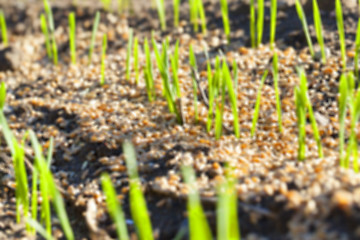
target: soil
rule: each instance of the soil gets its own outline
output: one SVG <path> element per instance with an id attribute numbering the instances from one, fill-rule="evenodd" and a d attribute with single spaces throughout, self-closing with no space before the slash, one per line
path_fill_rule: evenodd
<path id="1" fill-rule="evenodd" d="M 0 7 L 5 13 L 8 26 L 10 47 L 0 46 L 0 80 L 5 82 L 7 87 L 7 103 L 4 110 L 13 133 L 20 139 L 29 128 L 35 131 L 45 150 L 49 147 L 49 138 L 54 136 L 55 144 L 51 169 L 63 194 L 76 239 L 108 239 L 116 237 L 114 226 L 108 216 L 99 181 L 102 172 L 109 173 L 121 199 L 132 237 L 136 240 L 134 228 L 129 211 L 127 173 L 121 146 L 125 139 L 130 139 L 136 148 L 140 176 L 156 239 L 173 239 L 180 230 L 188 228 L 186 213 L 186 189 L 179 170 L 182 164 L 191 164 L 196 171 L 201 200 L 214 233 L 216 229 L 216 184 L 223 176 L 225 162 L 235 167 L 237 177 L 238 213 L 242 239 L 360 239 L 360 175 L 351 170 L 339 168 L 338 139 L 338 112 L 337 103 L 338 83 L 342 70 L 335 13 L 324 1 L 320 1 L 325 41 L 329 54 L 325 65 L 311 58 L 303 31 L 292 1 L 279 1 L 276 39 L 276 50 L 279 56 L 280 86 L 284 131 L 280 134 L 278 130 L 272 74 L 267 78 L 263 89 L 261 107 L 256 136 L 250 137 L 251 122 L 257 91 L 263 72 L 271 67 L 273 53 L 269 47 L 269 7 L 266 13 L 263 45 L 255 49 L 250 49 L 249 32 L 249 4 L 245 1 L 228 1 L 232 33 L 229 44 L 223 33 L 222 18 L 218 1 L 204 1 L 209 31 L 207 36 L 194 32 L 188 20 L 188 3 L 181 1 L 181 27 L 173 27 L 172 14 L 167 14 L 168 30 L 161 33 L 156 9 L 152 9 L 148 2 L 141 0 L 132 1 L 131 10 L 121 14 L 107 12 L 101 9 L 100 3 L 95 4 L 91 1 L 81 1 L 75 6 L 69 1 L 52 0 L 60 62 L 56 67 L 47 57 L 39 17 L 43 10 L 42 1 L 0 1 Z M 135 84 L 133 71 L 129 82 L 125 77 L 126 49 L 129 27 L 133 28 L 140 43 L 154 31 L 158 43 L 168 36 L 172 47 L 176 40 L 180 40 L 179 76 L 182 94 L 181 103 L 185 124 L 180 126 L 167 108 L 166 102 L 161 94 L 161 80 L 155 64 L 157 99 L 150 103 L 147 98 L 142 72 L 139 84 Z M 232 123 L 230 104 L 225 107 L 224 122 L 226 128 L 220 140 L 215 140 L 213 132 L 206 133 L 207 106 L 199 93 L 199 122 L 194 122 L 191 70 L 188 63 L 188 51 L 190 43 L 195 49 L 199 68 L 201 89 L 207 90 L 206 61 L 203 45 L 207 46 L 211 62 L 222 52 L 229 63 L 235 60 L 239 67 L 237 95 L 239 103 L 240 140 L 231 133 Z M 320 129 L 325 158 L 319 159 L 309 123 L 307 127 L 307 157 L 305 162 L 297 162 L 297 132 L 293 90 L 299 81 L 295 67 L 302 66 L 308 75 L 309 93 Z M 0 155 L 0 239 L 28 239 L 23 223 L 15 223 L 14 176 L 12 161 L 5 141 L 1 138 Z M 348 70 L 354 67 L 353 54 L 358 15 L 357 9 L 344 7 Z M 70 64 L 67 23 L 68 13 L 76 11 L 77 37 L 77 65 Z M 92 63 L 88 65 L 87 56 L 95 10 L 101 10 L 101 19 Z M 106 85 L 99 86 L 100 70 L 101 37 L 106 33 L 109 41 L 106 64 Z M 311 7 L 305 7 L 313 43 L 316 42 Z M 54 236 L 63 239 L 60 226 L 54 213 Z M 28 166 L 34 161 L 30 144 L 26 147 Z M 140 50 L 140 67 L 144 66 L 144 54 Z M 170 3 L 167 12 L 172 12 Z"/>

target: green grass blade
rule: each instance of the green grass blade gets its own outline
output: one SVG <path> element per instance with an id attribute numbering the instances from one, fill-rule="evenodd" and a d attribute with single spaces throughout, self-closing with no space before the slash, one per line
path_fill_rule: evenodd
<path id="1" fill-rule="evenodd" d="M 181 171 L 182 169 L 182 174 L 185 182 L 189 188 L 189 191 L 187 207 L 189 223 L 190 232 L 189 237 L 190 240 L 207 240 L 212 239 L 212 234 L 205 215 L 200 202 L 200 198 L 197 190 L 195 186 L 196 182 L 194 171 L 191 166 L 182 166 Z"/>
<path id="2" fill-rule="evenodd" d="M 275 40 L 276 30 L 277 12 L 277 0 L 271 0 L 271 8 L 270 25 L 270 46 L 273 51 L 274 48 Z"/>
<path id="3" fill-rule="evenodd" d="M 345 135 L 345 127 L 346 109 L 348 98 L 349 93 L 349 89 L 347 79 L 345 74 L 342 74 L 340 78 L 339 89 L 340 96 L 339 97 L 339 145 L 340 165 L 341 167 L 345 167 L 344 151 Z"/>
<path id="4" fill-rule="evenodd" d="M 237 213 L 237 197 L 235 185 L 235 179 L 231 176 L 232 172 L 229 166 L 226 167 L 229 172 L 224 180 L 218 184 L 217 189 L 217 193 L 218 195 L 216 212 L 217 218 L 217 239 L 232 240 L 239 240 L 240 238 L 239 227 Z"/>
<path id="5" fill-rule="evenodd" d="M 204 8 L 202 0 L 196 0 L 198 7 L 197 5 L 197 9 L 198 9 L 201 22 L 202 29 L 202 33 L 205 35 L 207 34 L 206 19 L 205 11 Z"/>
<path id="6" fill-rule="evenodd" d="M 321 51 L 322 61 L 324 64 L 326 61 L 326 57 L 324 41 L 323 37 L 322 26 L 321 16 L 317 1 L 318 0 L 313 0 L 313 13 L 315 29 L 318 42 L 320 46 Z"/>
<path id="7" fill-rule="evenodd" d="M 145 66 L 144 73 L 145 77 L 145 81 L 148 97 L 148 98 L 150 102 L 154 100 L 155 98 L 155 93 L 153 76 L 152 69 L 152 63 L 150 54 L 150 50 L 147 37 L 146 39 L 145 37 L 144 44 L 144 48 L 146 61 Z"/>
<path id="8" fill-rule="evenodd" d="M 76 64 L 76 41 L 75 43 L 76 35 L 76 26 L 75 13 L 73 12 L 72 11 L 69 15 L 69 38 L 70 44 L 69 42 L 70 48 L 70 52 L 71 60 L 72 64 Z"/>
<path id="9" fill-rule="evenodd" d="M 196 74 L 197 70 L 196 58 L 193 50 L 192 45 L 190 45 L 189 52 L 189 57 L 190 65 L 193 69 L 192 77 L 193 89 L 193 99 L 194 111 L 195 121 L 197 124 L 198 120 L 198 101 L 197 94 L 198 90 L 197 85 L 194 74 Z"/>
<path id="10" fill-rule="evenodd" d="M 47 158 L 46 160 L 48 169 L 50 169 L 51 164 L 52 160 L 53 151 L 54 147 L 54 138 L 52 137 L 51 136 L 49 146 L 47 154 Z"/>
<path id="11" fill-rule="evenodd" d="M 258 7 L 257 24 L 257 46 L 259 46 L 261 44 L 263 35 L 264 21 L 264 0 L 258 0 Z"/>
<path id="12" fill-rule="evenodd" d="M 355 43 L 355 52 L 354 61 L 355 71 L 355 75 L 357 79 L 358 82 L 359 80 L 359 60 L 360 42 L 360 19 L 359 17 L 357 28 Z"/>
<path id="13" fill-rule="evenodd" d="M 137 170 L 136 155 L 135 150 L 133 146 L 130 142 L 126 141 L 123 144 L 123 150 L 125 157 L 128 173 L 130 180 L 130 208 L 131 212 L 134 222 L 139 234 L 139 238 L 142 240 L 151 240 L 153 239 L 151 222 L 148 213 L 145 199 L 141 190 L 141 186 Z"/>
<path id="14" fill-rule="evenodd" d="M 279 89 L 278 84 L 279 77 L 278 76 L 278 56 L 276 52 L 275 51 L 273 58 L 273 75 L 275 92 L 276 102 L 276 108 L 278 117 L 278 121 L 279 129 L 280 133 L 282 133 L 282 120 L 281 105 Z"/>
<path id="15" fill-rule="evenodd" d="M 162 31 L 165 31 L 166 29 L 166 22 L 165 9 L 164 0 L 156 0 L 156 4 L 159 17 L 161 28 Z"/>
<path id="16" fill-rule="evenodd" d="M 298 145 L 299 143 L 298 150 L 298 161 L 304 161 L 306 156 L 306 145 L 305 141 L 306 136 L 306 132 L 305 128 L 306 124 L 306 117 L 305 108 L 306 110 L 305 104 L 301 95 L 301 91 L 299 87 L 295 87 L 294 91 L 295 97 L 295 102 L 297 119 L 298 127 Z"/>
<path id="17" fill-rule="evenodd" d="M 174 17 L 174 26 L 177 27 L 179 26 L 179 22 L 180 10 L 179 12 L 180 6 L 180 2 L 182 1 L 178 0 L 173 0 Z"/>
<path id="18" fill-rule="evenodd" d="M 223 75 L 225 83 L 227 87 L 231 104 L 232 111 L 233 115 L 233 121 L 234 133 L 237 138 L 241 137 L 240 136 L 239 119 L 238 121 L 237 101 L 230 73 L 230 72 L 227 64 L 225 60 L 223 63 Z"/>
<path id="19" fill-rule="evenodd" d="M 198 8 L 197 0 L 189 0 L 190 14 L 190 21 L 193 25 L 194 31 L 197 32 L 198 32 L 198 11 L 197 6 Z"/>
<path id="20" fill-rule="evenodd" d="M 255 28 L 256 30 L 255 24 L 256 26 L 256 19 L 255 21 L 256 15 L 255 4 L 255 0 L 250 0 L 250 35 L 251 47 L 254 48 L 256 47 L 256 35 Z"/>
<path id="21" fill-rule="evenodd" d="M 343 17 L 342 8 L 340 0 L 336 0 L 335 2 L 336 16 L 338 30 L 339 36 L 341 53 L 343 69 L 345 70 L 346 68 L 346 51 L 345 36 L 345 32 L 344 28 Z"/>
<path id="22" fill-rule="evenodd" d="M 101 64 L 101 75 L 100 84 L 102 87 L 105 83 L 105 61 L 106 57 L 107 43 L 107 36 L 105 33 L 103 36 L 102 47 Z"/>
<path id="23" fill-rule="evenodd" d="M 8 42 L 7 29 L 5 17 L 4 13 L 0 8 L 0 23 L 2 38 L 3 44 L 5 47 L 8 46 Z"/>
<path id="24" fill-rule="evenodd" d="M 224 31 L 227 38 L 228 42 L 230 42 L 230 32 L 231 34 L 229 18 L 228 7 L 227 0 L 220 0 L 222 16 L 223 19 Z"/>
<path id="25" fill-rule="evenodd" d="M 102 188 L 104 193 L 106 197 L 107 208 L 110 216 L 115 224 L 117 233 L 118 239 L 124 240 L 128 240 L 129 239 L 128 234 L 127 227 L 125 219 L 125 215 L 122 209 L 120 204 L 118 202 L 117 195 L 110 178 L 108 174 L 103 174 L 101 177 Z"/>
<path id="26" fill-rule="evenodd" d="M 303 30 L 306 38 L 310 53 L 313 59 L 315 56 L 315 54 L 312 41 L 310 35 L 306 18 L 305 13 L 299 0 L 296 0 L 295 4 L 298 16 L 302 24 Z"/>
<path id="27" fill-rule="evenodd" d="M 32 176 L 32 180 L 31 203 L 31 220 L 32 218 L 35 222 L 37 220 L 38 202 L 37 184 L 38 182 L 38 172 L 36 168 L 33 168 Z M 33 229 L 36 230 L 35 228 Z M 35 233 L 34 231 L 32 232 Z"/>
<path id="28" fill-rule="evenodd" d="M 45 230 L 41 224 L 34 219 L 28 218 L 25 219 L 25 220 L 27 224 L 28 224 L 40 234 L 44 239 L 49 240 L 53 240 L 54 238 Z"/>
<path id="29" fill-rule="evenodd" d="M 3 110 L 6 100 L 6 88 L 5 83 L 3 80 L 0 84 L 0 111 L 4 111 Z"/>
<path id="30" fill-rule="evenodd" d="M 129 29 L 129 33 L 127 46 L 127 50 L 126 65 L 126 79 L 129 80 L 130 80 L 130 65 L 131 55 L 133 40 L 133 29 Z"/>
<path id="31" fill-rule="evenodd" d="M 268 74 L 268 70 L 266 70 L 263 75 L 261 80 L 257 95 L 254 111 L 253 116 L 251 131 L 251 136 L 252 138 L 255 134 L 256 126 L 258 119 L 260 107 L 261 98 L 261 94 L 262 88 L 266 79 Z"/>
<path id="32" fill-rule="evenodd" d="M 48 58 L 51 59 L 52 57 L 52 51 L 50 39 L 48 31 L 46 19 L 44 14 L 41 14 L 40 17 L 41 29 L 44 35 L 45 39 L 45 44 L 47 52 Z"/>
<path id="33" fill-rule="evenodd" d="M 99 23 L 100 21 L 100 13 L 101 12 L 97 11 L 95 17 L 93 25 L 91 39 L 89 51 L 88 58 L 88 64 L 92 63 L 91 62 L 94 49 L 96 37 L 97 32 Z"/>
<path id="34" fill-rule="evenodd" d="M 210 61 L 208 61 L 207 64 L 207 72 L 208 84 L 209 102 L 209 106 L 207 120 L 207 126 L 206 124 L 207 132 L 209 133 L 211 129 L 212 123 L 213 114 L 214 98 L 214 92 L 213 87 L 214 89 L 213 82 L 213 76 Z"/>
<path id="35" fill-rule="evenodd" d="M 234 60 L 232 65 L 233 69 L 233 76 L 232 76 L 234 80 L 233 79 L 234 85 L 234 89 L 236 98 L 237 98 L 238 86 L 238 66 L 236 62 L 236 60 Z"/>
<path id="36" fill-rule="evenodd" d="M 317 143 L 319 158 L 323 158 L 323 152 L 322 147 L 320 134 L 317 125 L 310 99 L 309 94 L 308 96 L 307 79 L 305 73 L 302 69 L 299 69 L 300 81 L 300 91 L 302 99 L 303 102 L 308 110 L 310 120 L 313 132 L 314 138 Z"/>
<path id="37" fill-rule="evenodd" d="M 139 58 L 138 50 L 139 46 L 138 48 L 138 39 L 136 36 L 134 39 L 134 50 L 133 48 L 134 56 L 134 66 L 135 76 L 135 80 L 136 84 L 138 84 L 139 78 L 139 63 L 138 56 Z"/>

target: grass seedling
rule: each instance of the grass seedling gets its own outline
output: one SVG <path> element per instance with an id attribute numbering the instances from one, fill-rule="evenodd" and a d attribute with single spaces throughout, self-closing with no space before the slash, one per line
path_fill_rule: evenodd
<path id="1" fill-rule="evenodd" d="M 237 105 L 237 101 L 230 73 L 230 72 L 227 64 L 225 60 L 223 63 L 223 70 L 222 68 L 223 73 L 223 77 L 226 85 L 228 90 L 229 96 L 230 101 L 233 115 L 233 121 L 234 133 L 237 138 L 241 137 L 240 136 L 240 132 L 238 116 Z"/>
<path id="2" fill-rule="evenodd" d="M 40 17 L 41 29 L 44 35 L 45 39 L 45 44 L 47 52 L 48 58 L 51 59 L 52 57 L 52 52 L 50 39 L 49 35 L 48 30 L 46 19 L 44 14 L 41 14 Z"/>
<path id="3" fill-rule="evenodd" d="M 180 10 L 180 5 L 181 1 L 179 0 L 173 0 L 173 4 L 174 16 L 174 26 L 177 27 L 179 26 L 179 20 L 180 12 L 179 8 Z"/>
<path id="4" fill-rule="evenodd" d="M 232 66 L 233 74 L 232 78 L 233 77 L 234 86 L 235 96 L 237 99 L 238 83 L 238 66 L 236 62 L 236 60 L 234 60 Z"/>
<path id="5" fill-rule="evenodd" d="M 273 58 L 273 78 L 275 91 L 276 103 L 276 108 L 278 117 L 278 121 L 279 129 L 280 133 L 282 133 L 282 120 L 281 105 L 279 89 L 278 84 L 278 78 L 279 80 L 278 73 L 278 56 L 276 52 L 275 51 Z"/>
<path id="6" fill-rule="evenodd" d="M 94 49 L 96 36 L 98 27 L 100 20 L 100 13 L 101 12 L 97 11 L 95 17 L 93 25 L 91 40 L 90 45 L 88 57 L 88 63 L 90 64 L 92 59 L 93 51 Z"/>
<path id="7" fill-rule="evenodd" d="M 54 239 L 44 228 L 40 223 L 35 220 L 31 218 L 26 218 L 25 220 L 27 224 L 28 224 L 38 233 L 45 239 L 48 240 L 52 240 Z"/>
<path id="8" fill-rule="evenodd" d="M 148 95 L 148 99 L 151 103 L 155 98 L 155 91 L 154 84 L 152 67 L 152 63 L 150 54 L 150 50 L 147 37 L 146 39 L 145 37 L 144 45 L 144 49 L 146 60 L 144 70 L 145 81 L 147 94 Z"/>
<path id="9" fill-rule="evenodd" d="M 178 98 L 182 97 L 181 96 L 180 87 L 178 76 L 178 71 L 179 53 L 179 40 L 177 40 L 175 46 L 174 52 L 172 56 L 170 58 L 172 71 L 172 75 L 174 84 L 174 90 L 177 97 Z"/>
<path id="10" fill-rule="evenodd" d="M 255 4 L 255 0 L 250 0 L 250 35 L 251 45 L 254 49 L 256 46 L 256 37 L 255 28 L 256 22 L 255 18 L 256 18 Z"/>
<path id="11" fill-rule="evenodd" d="M 305 106 L 305 115 L 306 113 L 306 108 L 308 111 L 310 120 L 313 132 L 313 135 L 316 142 L 317 143 L 319 158 L 323 158 L 323 153 L 322 149 L 320 133 L 319 132 L 311 103 L 308 93 L 307 83 L 307 79 L 305 73 L 302 69 L 298 69 L 298 71 L 300 79 L 300 89 L 301 104 Z"/>
<path id="12" fill-rule="evenodd" d="M 306 131 L 305 127 L 306 125 L 306 107 L 302 97 L 300 87 L 296 86 L 294 90 L 295 98 L 296 113 L 297 117 L 298 129 L 298 161 L 304 161 L 306 156 L 306 141 L 305 143 Z"/>
<path id="13" fill-rule="evenodd" d="M 341 53 L 343 69 L 345 70 L 346 68 L 346 52 L 345 37 L 345 33 L 343 20 L 343 16 L 341 2 L 340 0 L 336 0 L 335 3 L 337 25 L 338 29 L 340 44 Z"/>
<path id="14" fill-rule="evenodd" d="M 208 59 L 207 66 L 207 72 L 208 84 L 209 102 L 209 106 L 207 120 L 206 128 L 208 133 L 210 132 L 212 124 L 213 115 L 214 97 L 214 93 L 213 76 L 210 62 Z"/>
<path id="15" fill-rule="evenodd" d="M 315 53 L 313 48 L 313 44 L 310 35 L 306 18 L 305 13 L 299 0 L 296 0 L 295 4 L 297 13 L 300 20 L 302 24 L 303 29 L 308 45 L 310 53 L 313 59 L 315 57 Z"/>
<path id="16" fill-rule="evenodd" d="M 204 8 L 202 0 L 196 0 L 198 6 L 197 7 L 201 22 L 202 29 L 202 33 L 205 35 L 207 34 L 206 19 L 205 11 Z"/>
<path id="17" fill-rule="evenodd" d="M 102 188 L 104 193 L 106 197 L 107 208 L 110 216 L 115 224 L 116 231 L 117 233 L 118 239 L 124 240 L 128 240 L 129 239 L 128 234 L 127 227 L 125 219 L 125 216 L 120 204 L 119 205 L 117 195 L 110 178 L 108 174 L 102 174 L 101 178 Z"/>
<path id="18" fill-rule="evenodd" d="M 106 56 L 107 42 L 107 36 L 105 33 L 103 36 L 102 47 L 101 64 L 101 75 L 100 84 L 102 87 L 105 83 L 105 60 Z"/>
<path id="19" fill-rule="evenodd" d="M 277 11 L 277 0 L 271 0 L 271 8 L 270 25 L 270 46 L 272 50 L 274 49 L 276 30 Z"/>
<path id="20" fill-rule="evenodd" d="M 141 189 L 141 185 L 138 174 L 137 170 L 136 155 L 135 150 L 133 146 L 129 141 L 125 141 L 123 145 L 123 150 L 125 158 L 127 169 L 128 174 L 130 179 L 130 194 L 129 192 L 130 211 L 139 235 L 139 239 L 144 240 L 153 240 L 152 229 L 151 222 L 147 210 L 146 202 Z"/>
<path id="21" fill-rule="evenodd" d="M 217 67 L 216 65 L 216 70 L 214 79 L 215 89 L 214 88 L 215 93 L 215 97 L 217 98 L 215 110 L 215 139 L 217 140 L 221 138 L 222 132 L 223 117 L 225 102 L 225 84 L 223 73 L 221 70 L 219 62 L 218 63 Z"/>
<path id="22" fill-rule="evenodd" d="M 261 44 L 263 35 L 264 21 L 264 0 L 258 0 L 258 4 L 257 21 L 257 46 L 259 46 Z"/>
<path id="23" fill-rule="evenodd" d="M 357 28 L 356 38 L 355 41 L 355 50 L 354 61 L 355 71 L 355 75 L 357 79 L 358 82 L 359 80 L 359 60 L 360 42 L 360 19 L 359 17 Z"/>
<path id="24" fill-rule="evenodd" d="M 340 78 L 339 89 L 339 118 L 339 145 L 340 165 L 341 167 L 345 167 L 344 151 L 345 139 L 345 128 L 346 108 L 348 100 L 349 90 L 346 74 L 344 73 L 343 73 Z"/>
<path id="25" fill-rule="evenodd" d="M 135 80 L 136 84 L 138 84 L 139 78 L 139 63 L 138 56 L 139 58 L 138 50 L 139 48 L 138 39 L 139 38 L 135 37 L 134 42 L 134 46 L 133 50 L 134 54 L 134 66 L 135 76 Z"/>
<path id="26" fill-rule="evenodd" d="M 217 219 L 217 239 L 238 240 L 240 239 L 239 227 L 237 213 L 237 195 L 235 186 L 236 180 L 232 175 L 233 173 L 228 165 L 226 168 L 226 174 L 225 178 L 218 184 L 217 189 L 217 195 L 218 195 L 216 211 Z"/>
<path id="27" fill-rule="evenodd" d="M 30 137 L 31 141 L 35 154 L 35 166 L 39 172 L 40 186 L 40 192 L 43 200 L 42 203 L 42 210 L 41 214 L 45 219 L 46 230 L 51 236 L 51 226 L 50 199 L 52 199 L 53 204 L 58 217 L 66 238 L 69 240 L 73 240 L 74 236 L 65 208 L 64 202 L 60 193 L 57 189 L 55 182 L 48 166 L 42 153 L 42 148 L 38 141 L 36 136 L 34 132 L 30 130 Z"/>
<path id="28" fill-rule="evenodd" d="M 193 92 L 193 97 L 194 113 L 195 121 L 197 124 L 198 120 L 198 101 L 197 94 L 198 90 L 197 85 L 195 74 L 196 74 L 197 70 L 196 58 L 193 50 L 192 45 L 190 45 L 189 52 L 189 57 L 190 65 L 192 68 L 192 74 Z"/>
<path id="29" fill-rule="evenodd" d="M 156 5 L 159 17 L 161 28 L 162 31 L 165 31 L 166 29 L 166 22 L 165 5 L 164 0 L 156 0 Z"/>
<path id="30" fill-rule="evenodd" d="M 58 54 L 56 42 L 55 37 L 54 31 L 55 33 L 54 21 L 52 11 L 49 3 L 48 0 L 43 0 L 45 12 L 47 17 L 47 22 L 49 26 L 51 37 L 51 38 L 52 57 L 54 65 L 57 65 L 58 63 Z"/>
<path id="31" fill-rule="evenodd" d="M 131 55 L 133 40 L 133 29 L 129 29 L 128 41 L 127 45 L 127 49 L 126 66 L 126 79 L 129 80 L 130 80 L 130 69 L 131 71 L 130 67 Z"/>
<path id="32" fill-rule="evenodd" d="M 224 28 L 224 31 L 227 38 L 228 42 L 230 42 L 230 32 L 231 34 L 230 26 L 229 15 L 228 11 L 228 7 L 227 0 L 220 0 L 222 16 Z"/>
<path id="33" fill-rule="evenodd" d="M 75 13 L 73 12 L 72 11 L 69 15 L 69 38 L 70 44 L 69 42 L 70 48 L 70 52 L 71 60 L 72 64 L 76 64 L 76 41 L 75 43 L 76 35 L 76 26 Z"/>
<path id="34" fill-rule="evenodd" d="M 252 138 L 255 134 L 256 126 L 259 114 L 261 98 L 261 94 L 262 88 L 266 79 L 268 74 L 268 70 L 266 70 L 263 75 L 261 80 L 257 95 L 254 111 L 253 116 L 251 131 L 251 136 Z"/>
<path id="35" fill-rule="evenodd" d="M 322 61 L 324 64 L 326 61 L 326 57 L 325 48 L 322 30 L 322 24 L 320 11 L 318 5 L 317 0 L 313 0 L 313 13 L 315 29 L 318 42 L 318 43 L 320 46 Z"/>
<path id="36" fill-rule="evenodd" d="M 0 23 L 2 38 L 3 44 L 5 47 L 8 46 L 8 40 L 7 31 L 7 27 L 4 13 L 0 8 Z"/>
<path id="37" fill-rule="evenodd" d="M 204 240 L 212 239 L 212 234 L 202 207 L 200 202 L 200 198 L 198 192 L 196 188 L 196 183 L 195 174 L 193 168 L 189 166 L 183 166 L 181 168 L 184 181 L 187 185 L 189 191 L 188 196 L 187 207 L 189 223 L 189 239 Z"/>
<path id="38" fill-rule="evenodd" d="M 197 6 L 198 8 L 197 0 L 189 0 L 190 16 L 190 21 L 192 24 L 195 32 L 198 32 L 198 11 Z"/>

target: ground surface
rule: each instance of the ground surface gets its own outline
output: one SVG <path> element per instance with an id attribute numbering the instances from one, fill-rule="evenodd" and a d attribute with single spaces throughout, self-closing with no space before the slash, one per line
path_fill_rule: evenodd
<path id="1" fill-rule="evenodd" d="M 265 82 L 256 137 L 250 138 L 250 130 L 257 89 L 264 70 L 271 67 L 272 52 L 266 42 L 256 50 L 249 47 L 249 33 L 248 4 L 231 0 L 229 6 L 232 32 L 230 45 L 226 43 L 222 28 L 222 20 L 217 1 L 205 1 L 209 32 L 208 36 L 194 33 L 188 21 L 188 6 L 183 2 L 181 10 L 181 28 L 172 28 L 172 18 L 168 18 L 169 31 L 160 33 L 156 10 L 140 1 L 133 1 L 133 10 L 126 16 L 102 11 L 93 64 L 86 64 L 93 18 L 100 5 L 95 6 L 89 1 L 80 1 L 79 7 L 74 7 L 67 1 L 52 1 L 61 63 L 56 68 L 46 56 L 43 37 L 40 30 L 39 16 L 42 10 L 42 1 L 0 1 L 0 7 L 6 13 L 10 36 L 10 48 L 1 63 L 0 81 L 5 81 L 8 91 L 5 112 L 11 127 L 19 140 L 27 129 L 34 129 L 46 149 L 51 136 L 55 137 L 55 149 L 51 169 L 63 191 L 72 225 L 77 239 L 105 239 L 116 235 L 106 211 L 104 199 L 99 184 L 101 172 L 109 172 L 123 201 L 123 206 L 127 213 L 129 228 L 133 230 L 127 199 L 128 182 L 121 144 L 126 139 L 131 139 L 137 150 L 140 174 L 155 233 L 158 239 L 172 239 L 181 228 L 187 228 L 186 208 L 186 193 L 179 169 L 183 163 L 192 164 L 196 170 L 198 185 L 209 221 L 215 230 L 215 187 L 222 174 L 225 161 L 236 167 L 240 226 L 243 239 L 360 239 L 360 175 L 339 167 L 337 99 L 338 81 L 341 71 L 335 14 L 330 8 L 322 12 L 326 44 L 330 54 L 325 65 L 310 59 L 304 35 L 294 7 L 290 2 L 280 0 L 277 30 L 277 49 L 279 56 L 280 81 L 284 130 L 281 135 L 278 130 L 272 74 Z M 181 102 L 185 124 L 181 126 L 177 124 L 173 115 L 169 114 L 165 100 L 161 96 L 161 79 L 156 69 L 157 101 L 148 103 L 142 71 L 139 84 L 125 79 L 126 46 L 129 26 L 133 28 L 141 43 L 154 29 L 158 43 L 168 35 L 172 45 L 179 38 L 181 55 L 179 74 L 182 95 Z M 212 62 L 219 51 L 223 52 L 229 62 L 236 61 L 239 68 L 237 92 L 241 138 L 237 140 L 231 132 L 225 130 L 221 140 L 216 141 L 212 132 L 206 133 L 207 108 L 199 94 L 200 121 L 195 124 L 194 119 L 191 73 L 188 61 L 189 44 L 194 46 L 200 71 L 202 89 L 207 89 L 205 68 L 204 45 L 208 48 Z M 307 131 L 307 158 L 305 162 L 297 162 L 297 130 L 292 89 L 299 83 L 295 68 L 300 65 L 306 69 L 311 97 L 322 137 L 325 157 L 319 160 L 309 124 Z M 0 239 L 25 237 L 24 224 L 14 224 L 14 176 L 9 152 L 2 139 L 0 154 Z M 353 52 L 357 21 L 356 9 L 345 8 L 345 20 L 349 69 L 353 66 Z M 67 26 L 67 16 L 70 11 L 77 11 L 77 65 L 70 65 Z M 109 44 L 106 69 L 106 84 L 100 87 L 100 44 L 103 33 L 108 34 Z M 232 128 L 231 108 L 228 104 L 225 109 L 225 126 Z M 305 8 L 314 42 L 316 42 L 312 22 L 311 8 Z M 269 11 L 267 10 L 264 39 L 269 39 Z M 33 160 L 30 145 L 26 153 L 30 164 Z M 54 217 L 54 233 L 61 236 Z M 140 65 L 144 65 L 144 57 L 141 50 Z M 92 225 L 90 219 L 97 219 Z"/>

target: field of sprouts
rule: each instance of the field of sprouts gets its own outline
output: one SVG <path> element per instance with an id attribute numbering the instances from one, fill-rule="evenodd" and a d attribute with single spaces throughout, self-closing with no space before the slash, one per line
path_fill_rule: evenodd
<path id="1" fill-rule="evenodd" d="M 359 120 L 360 115 L 359 66 L 360 39 L 359 2 L 355 0 L 141 0 L 0 0 L 0 239 L 141 239 L 207 240 L 270 239 L 277 240 L 360 239 L 360 177 L 358 160 Z"/>

